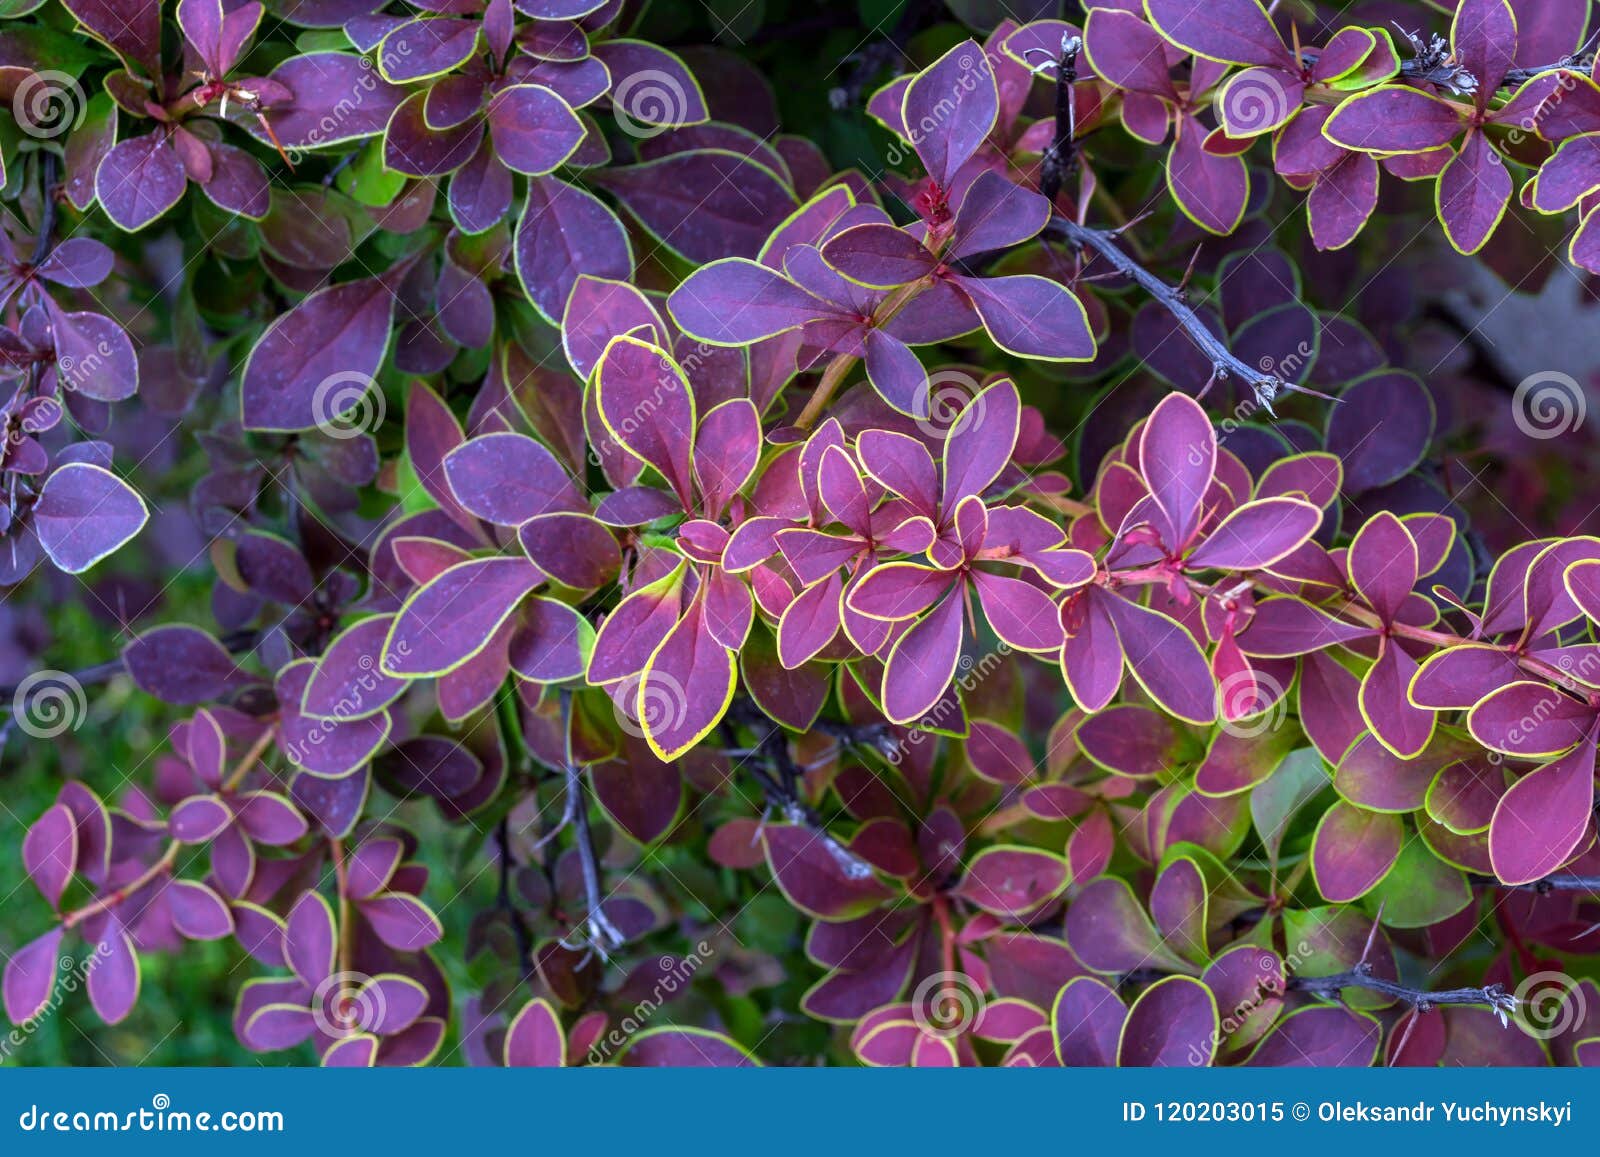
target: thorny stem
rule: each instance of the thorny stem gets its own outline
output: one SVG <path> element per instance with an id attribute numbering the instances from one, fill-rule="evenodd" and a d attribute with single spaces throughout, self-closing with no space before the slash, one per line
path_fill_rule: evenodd
<path id="1" fill-rule="evenodd" d="M 1059 60 L 1055 62 L 1056 68 L 1054 103 L 1054 139 L 1041 158 L 1039 185 L 1042 194 L 1053 206 L 1074 160 L 1076 148 L 1075 129 L 1074 85 L 1077 78 L 1077 58 L 1082 45 L 1081 39 L 1075 37 L 1064 42 Z"/>
<path id="2" fill-rule="evenodd" d="M 1345 988 L 1357 988 L 1378 993 L 1404 1002 L 1420 1012 L 1428 1012 L 1445 1005 L 1487 1005 L 1503 1014 L 1515 1011 L 1518 1001 L 1499 984 L 1441 990 L 1419 989 L 1374 975 L 1371 963 L 1361 962 L 1346 971 L 1330 975 L 1313 977 L 1294 975 L 1287 978 L 1286 990 L 1306 993 L 1337 1001 Z M 1173 974 L 1157 967 L 1125 973 L 1117 979 L 1123 985 L 1149 983 L 1168 977 Z"/>
<path id="3" fill-rule="evenodd" d="M 1567 876 L 1555 875 L 1525 884 L 1513 885 L 1505 884 L 1490 876 L 1473 874 L 1468 876 L 1468 882 L 1474 885 L 1489 886 L 1511 891 L 1529 891 L 1544 895 L 1559 892 L 1581 892 L 1600 895 L 1600 876 Z"/>
<path id="4" fill-rule="evenodd" d="M 1344 972 L 1320 977 L 1293 976 L 1288 979 L 1287 988 L 1333 999 L 1345 988 L 1360 988 L 1404 1001 L 1421 1013 L 1446 1005 L 1487 1005 L 1503 1013 L 1515 1011 L 1518 1001 L 1499 984 L 1432 991 L 1413 988 L 1375 975 L 1371 964 L 1363 962 Z"/>
<path id="5" fill-rule="evenodd" d="M 584 922 L 591 946 L 605 959 L 609 951 L 623 944 L 624 937 L 603 911 L 604 894 L 589 821 L 587 792 L 581 769 L 573 762 L 571 748 L 571 693 L 565 690 L 561 694 L 561 711 L 566 747 L 563 760 L 563 770 L 568 805 L 571 810 L 577 850 L 585 892 L 585 911 Z"/>
<path id="6" fill-rule="evenodd" d="M 1167 283 L 1129 256 L 1118 244 L 1114 233 L 1079 224 L 1061 215 L 1054 215 L 1044 232 L 1062 239 L 1078 249 L 1090 249 L 1108 262 L 1114 269 L 1140 286 L 1171 314 L 1192 341 L 1211 362 L 1215 381 L 1236 378 L 1249 384 L 1258 403 L 1270 413 L 1279 393 L 1285 391 L 1313 393 L 1277 375 L 1247 364 L 1235 356 L 1187 302 L 1182 290 Z"/>
<path id="7" fill-rule="evenodd" d="M 172 840 L 161 857 L 131 882 L 98 897 L 83 907 L 63 915 L 61 923 L 64 929 L 72 929 L 89 918 L 118 906 L 172 867 L 183 845 L 178 840 Z"/>
<path id="8" fill-rule="evenodd" d="M 789 752 L 787 737 L 782 727 L 771 720 L 749 699 L 738 699 L 731 705 L 729 716 L 753 728 L 766 729 L 758 747 L 750 755 L 759 757 L 767 766 L 752 761 L 745 764 L 761 787 L 769 809 L 776 809 L 785 822 L 804 827 L 816 834 L 830 855 L 850 879 L 865 879 L 872 875 L 873 869 L 831 835 L 822 820 L 802 799 L 802 774 Z M 724 735 L 734 747 L 732 723 L 724 727 Z M 818 728 L 825 730 L 829 727 L 819 721 Z"/>

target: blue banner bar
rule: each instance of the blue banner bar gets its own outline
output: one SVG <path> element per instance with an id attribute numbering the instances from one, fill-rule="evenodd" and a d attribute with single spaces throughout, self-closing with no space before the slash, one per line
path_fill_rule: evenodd
<path id="1" fill-rule="evenodd" d="M 403 1152 L 517 1141 L 531 1152 L 685 1149 L 696 1153 L 825 1152 L 829 1157 L 904 1147 L 917 1140 L 1015 1150 L 1029 1143 L 1067 1152 L 1091 1141 L 1145 1147 L 1174 1144 L 1205 1153 L 1245 1140 L 1292 1146 L 1296 1156 L 1325 1153 L 1349 1157 L 1357 1146 L 1436 1138 L 1450 1145 L 1450 1157 L 1482 1152 L 1504 1157 L 1504 1145 L 1600 1141 L 1600 1111 L 1594 1078 L 1580 1069 L 1238 1070 L 551 1070 L 323 1070 L 262 1069 L 0 1069 L 0 1154 L 163 1151 L 324 1152 L 333 1144 L 400 1145 Z"/>

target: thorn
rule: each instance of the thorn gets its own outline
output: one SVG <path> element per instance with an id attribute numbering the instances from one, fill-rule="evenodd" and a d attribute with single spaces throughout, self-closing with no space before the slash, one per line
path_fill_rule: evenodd
<path id="1" fill-rule="evenodd" d="M 1369 959 L 1381 921 L 1387 898 L 1385 897 L 1380 903 L 1377 911 L 1374 915 L 1364 947 L 1356 968 L 1370 974 L 1371 970 Z"/>
<path id="2" fill-rule="evenodd" d="M 1111 231 L 1108 235 L 1112 238 L 1116 238 L 1140 224 L 1149 217 L 1153 215 L 1154 210 L 1150 209 L 1139 214 L 1121 226 Z"/>

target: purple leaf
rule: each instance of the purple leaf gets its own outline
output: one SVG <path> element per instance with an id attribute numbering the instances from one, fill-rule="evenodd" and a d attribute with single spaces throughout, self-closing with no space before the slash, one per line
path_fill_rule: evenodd
<path id="1" fill-rule="evenodd" d="M 518 526 L 532 518 L 558 511 L 587 511 L 587 506 L 563 466 L 546 447 L 523 434 L 509 432 L 488 434 L 471 439 L 449 452 L 442 464 L 451 491 L 460 505 L 473 515 L 500 526 Z"/>
<path id="2" fill-rule="evenodd" d="M 1040 849 L 1017 846 L 998 846 L 985 849 L 970 861 L 955 893 L 980 908 L 1003 918 L 1017 920 L 1037 911 L 1060 894 L 1068 882 L 1067 865 L 1061 857 Z"/>
<path id="3" fill-rule="evenodd" d="M 1118 1042 L 1117 1065 L 1124 1067 L 1193 1067 L 1210 1065 L 1215 1053 L 1219 1022 L 1215 998 L 1205 984 L 1187 976 L 1172 976 L 1157 982 L 1141 994 L 1130 1008 Z"/>
<path id="4" fill-rule="evenodd" d="M 131 938 L 114 915 L 106 926 L 87 971 L 87 987 L 94 1010 L 107 1025 L 116 1024 L 125 1018 L 137 1002 L 140 988 L 140 968 Z"/>
<path id="5" fill-rule="evenodd" d="M 1552 873 L 1579 850 L 1592 825 L 1597 728 L 1592 722 L 1582 742 L 1572 752 L 1521 777 L 1501 798 L 1493 813 L 1488 836 L 1489 854 L 1494 873 L 1503 883 L 1514 885 L 1530 883 Z"/>
<path id="6" fill-rule="evenodd" d="M 514 254 L 517 277 L 526 296 L 545 319 L 555 324 L 561 317 L 579 275 L 618 280 L 631 280 L 634 269 L 632 250 L 624 226 L 604 203 L 586 190 L 551 177 L 530 179 L 525 205 L 515 233 Z"/>
<path id="7" fill-rule="evenodd" d="M 1272 65 L 1285 70 L 1297 69 L 1298 65 L 1258 0 L 1146 0 L 1145 10 L 1154 26 L 1170 40 L 1188 51 L 1211 60 L 1239 64 Z"/>
<path id="8" fill-rule="evenodd" d="M 1341 103 L 1322 129 L 1328 139 L 1347 149 L 1380 153 L 1410 153 L 1436 148 L 1454 141 L 1464 126 L 1461 116 L 1452 105 L 1440 98 L 1415 88 L 1399 86 L 1383 86 L 1350 98 Z"/>
<path id="9" fill-rule="evenodd" d="M 1349 903 L 1378 885 L 1398 858 L 1405 832 L 1399 816 L 1365 810 L 1340 801 L 1325 813 L 1318 825 L 1312 848 L 1312 870 L 1319 892 L 1332 903 Z"/>
<path id="10" fill-rule="evenodd" d="M 1116 991 L 1098 978 L 1077 976 L 1061 989 L 1052 1004 L 1051 1023 L 1057 1061 L 1065 1067 L 1110 1067 L 1116 1063 L 1117 1047 L 1127 1011 Z"/>
<path id="11" fill-rule="evenodd" d="M 921 242 L 906 232 L 888 223 L 869 222 L 846 229 L 830 238 L 821 248 L 821 254 L 828 265 L 852 281 L 871 288 L 888 289 L 904 285 L 928 275 L 938 268 L 938 261 Z"/>
<path id="12" fill-rule="evenodd" d="M 618 1064 L 627 1067 L 655 1066 L 676 1068 L 693 1067 L 759 1067 L 759 1061 L 723 1034 L 704 1029 L 685 1027 L 651 1027 L 634 1034 L 617 1060 Z"/>
<path id="13" fill-rule="evenodd" d="M 1517 53 L 1519 34 L 1518 20 L 1507 0 L 1460 0 L 1451 25 L 1451 42 L 1456 60 L 1474 76 L 1478 83 L 1474 94 L 1480 108 L 1485 108 L 1513 65 Z"/>
<path id="14" fill-rule="evenodd" d="M 1217 719 L 1217 690 L 1205 656 L 1189 631 L 1168 616 L 1115 596 L 1106 602 L 1130 670 L 1142 687 L 1164 709 L 1183 720 L 1201 724 L 1209 724 Z"/>
<path id="15" fill-rule="evenodd" d="M 41 546 L 58 568 L 70 574 L 82 573 L 133 539 L 148 520 L 148 509 L 139 493 L 107 469 L 86 463 L 68 463 L 51 473 L 34 508 L 34 525 Z"/>
<path id="16" fill-rule="evenodd" d="M 9 1021 L 19 1026 L 40 1014 L 50 1002 L 59 973 L 59 955 L 64 933 L 61 928 L 55 928 L 15 950 L 6 962 L 3 977 L 4 1008 Z"/>
<path id="17" fill-rule="evenodd" d="M 513 171 L 534 176 L 542 176 L 558 168 L 576 151 L 586 132 L 582 123 L 564 100 L 549 89 L 539 85 L 519 84 L 500 89 L 489 102 L 487 116 L 498 158 Z"/>
<path id="18" fill-rule="evenodd" d="M 613 113 L 625 130 L 648 139 L 648 128 L 677 128 L 704 123 L 710 116 L 703 91 L 693 73 L 678 55 L 642 40 L 615 38 L 593 46 L 594 56 L 608 68 L 612 82 L 609 99 Z"/>
<path id="19" fill-rule="evenodd" d="M 168 703 L 186 705 L 202 703 L 218 697 L 247 678 L 228 653 L 212 635 L 195 627 L 174 624 L 155 628 L 137 637 L 124 651 L 123 660 L 136 685 L 142 690 Z"/>
<path id="20" fill-rule="evenodd" d="M 596 590 L 615 580 L 622 564 L 622 554 L 614 533 L 595 519 L 583 513 L 551 513 L 537 516 L 523 523 L 518 530 L 518 539 L 525 552 L 539 569 L 561 584 L 580 590 Z"/>
<path id="21" fill-rule="evenodd" d="M 1543 682 L 1520 680 L 1503 685 L 1474 705 L 1468 716 L 1468 727 L 1473 737 L 1489 749 L 1522 758 L 1546 758 L 1564 753 L 1583 741 L 1595 716 L 1593 707 Z"/>
<path id="22" fill-rule="evenodd" d="M 612 439 L 641 461 L 656 469 L 674 490 L 686 510 L 692 509 L 694 492 L 692 465 L 696 419 L 694 399 L 680 368 L 662 349 L 626 335 L 612 340 L 595 371 L 595 396 L 601 419 Z"/>
<path id="23" fill-rule="evenodd" d="M 1487 243 L 1503 216 L 1513 191 L 1513 181 L 1504 161 L 1480 130 L 1468 134 L 1460 150 L 1440 175 L 1437 186 L 1438 216 L 1452 245 L 1463 254 L 1474 254 Z"/>
<path id="24" fill-rule="evenodd" d="M 734 652 L 711 636 L 703 599 L 698 599 L 655 649 L 640 679 L 635 714 L 652 749 L 663 762 L 675 761 L 707 735 L 721 719 L 731 701 L 737 679 Z"/>
<path id="25" fill-rule="evenodd" d="M 358 902 L 357 907 L 383 943 L 401 951 L 419 951 L 438 941 L 443 933 L 442 927 L 434 914 L 416 897 L 402 893 L 391 892 Z"/>
<path id="26" fill-rule="evenodd" d="M 99 164 L 95 177 L 96 196 L 108 216 L 119 228 L 132 232 L 144 228 L 174 206 L 182 198 L 187 182 L 183 165 L 164 133 L 156 132 L 124 140 L 111 149 Z"/>
<path id="27" fill-rule="evenodd" d="M 473 559 L 452 567 L 410 596 L 396 617 L 384 647 L 382 672 L 400 678 L 447 674 L 483 649 L 520 603 L 541 582 L 540 574 L 526 559 L 511 557 Z"/>
<path id="28" fill-rule="evenodd" d="M 940 701 L 955 674 L 963 640 L 962 601 L 955 593 L 947 595 L 926 616 L 912 625 L 896 642 L 885 665 L 881 693 L 884 714 L 896 723 L 910 723 L 922 717 Z"/>
<path id="29" fill-rule="evenodd" d="M 181 934 L 192 940 L 216 940 L 232 935 L 235 929 L 233 915 L 223 898 L 209 886 L 198 881 L 174 880 L 168 885 L 166 894 L 174 925 Z"/>
<path id="30" fill-rule="evenodd" d="M 1322 510 L 1309 502 L 1287 497 L 1263 499 L 1247 503 L 1233 510 L 1190 554 L 1186 562 L 1189 567 L 1231 570 L 1253 570 L 1268 567 L 1296 550 L 1311 538 L 1322 522 Z"/>
<path id="31" fill-rule="evenodd" d="M 1234 155 L 1218 155 L 1205 149 L 1205 129 L 1193 116 L 1185 116 L 1179 120 L 1178 134 L 1167 157 L 1166 172 L 1167 187 L 1178 207 L 1194 222 L 1211 233 L 1225 235 L 1232 233 L 1239 225 L 1249 200 L 1250 187 L 1249 172 L 1242 158 Z"/>
<path id="32" fill-rule="evenodd" d="M 1404 523 L 1386 510 L 1374 516 L 1358 531 L 1349 549 L 1348 563 L 1352 583 L 1385 624 L 1393 621 L 1418 579 L 1418 555 L 1416 543 Z"/>
<path id="33" fill-rule="evenodd" d="M 363 279 L 317 291 L 277 318 L 251 350 L 244 369 L 240 391 L 244 425 L 251 430 L 296 431 L 328 426 L 361 406 L 367 393 L 373 388 L 389 342 L 396 297 L 390 276 Z"/>
<path id="34" fill-rule="evenodd" d="M 394 83 L 405 83 L 439 76 L 452 72 L 466 61 L 477 48 L 480 26 L 476 20 L 425 17 L 405 22 L 384 37 L 376 52 L 379 69 L 384 79 Z"/>
<path id="35" fill-rule="evenodd" d="M 59 803 L 47 809 L 39 819 L 27 829 L 22 842 L 22 863 L 25 871 L 53 908 L 59 907 L 60 898 L 75 872 L 79 856 L 77 822 L 72 812 L 65 806 Z"/>
<path id="36" fill-rule="evenodd" d="M 1059 283 L 1037 275 L 1023 274 L 988 278 L 958 277 L 953 281 L 970 300 L 988 334 L 1001 349 L 1018 356 L 1055 361 L 1086 361 L 1095 357 L 1096 345 L 1084 306 L 1072 292 Z"/>
<path id="37" fill-rule="evenodd" d="M 1170 76 L 1167 41 L 1142 18 L 1142 12 L 1098 6 L 1089 9 L 1083 35 L 1085 54 L 1095 73 L 1117 88 L 1137 94 L 1150 94 L 1175 104 L 1178 98 Z M 1156 104 L 1161 134 L 1165 133 L 1169 116 L 1166 105 Z M 1160 136 L 1147 143 L 1159 143 Z"/>
<path id="38" fill-rule="evenodd" d="M 406 91 L 386 82 L 376 72 L 369 57 L 337 52 L 317 52 L 289 57 L 269 74 L 268 79 L 292 93 L 290 101 L 274 106 L 267 115 L 274 134 L 286 150 L 323 148 L 382 133 Z M 271 146 L 271 140 L 253 117 L 244 119 L 244 127 L 263 144 Z"/>
<path id="39" fill-rule="evenodd" d="M 354 719 L 376 714 L 400 696 L 408 685 L 405 680 L 388 676 L 379 667 L 383 644 L 393 623 L 393 616 L 378 615 L 359 621 L 335 637 L 324 652 L 308 682 L 300 708 L 303 714 L 320 719 Z"/>
<path id="40" fill-rule="evenodd" d="M 566 1063 L 566 1039 L 558 1016 L 548 1000 L 539 998 L 526 1003 L 513 1019 L 506 1031 L 503 1053 L 504 1064 L 508 1067 L 563 1067 Z"/>
<path id="41" fill-rule="evenodd" d="M 998 113 L 998 96 L 992 67 L 984 50 L 969 38 L 951 49 L 911 80 L 905 92 L 902 114 L 903 123 L 913 132 L 912 144 L 930 177 L 943 189 L 951 188 L 958 170 L 976 153 L 995 126 Z"/>
<path id="42" fill-rule="evenodd" d="M 671 251 L 696 265 L 728 257 L 756 258 L 769 234 L 799 206 L 793 192 L 775 172 L 739 154 L 718 150 L 691 150 L 641 164 L 611 168 L 595 174 L 595 181 L 613 193 L 638 222 Z"/>
<path id="43" fill-rule="evenodd" d="M 1383 1033 L 1381 1025 L 1369 1015 L 1341 1006 L 1313 1005 L 1296 1010 L 1279 1022 L 1244 1063 L 1255 1067 L 1367 1067 L 1375 1061 Z"/>
<path id="44" fill-rule="evenodd" d="M 689 334 L 705 341 L 729 344 L 744 344 L 775 336 L 835 310 L 829 304 L 808 293 L 777 272 L 746 258 L 729 258 L 704 265 L 683 282 L 668 299 L 668 307 L 678 325 Z"/>

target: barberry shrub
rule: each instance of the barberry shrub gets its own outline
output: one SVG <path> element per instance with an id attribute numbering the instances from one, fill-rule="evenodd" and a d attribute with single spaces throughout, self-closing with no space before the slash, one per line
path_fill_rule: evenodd
<path id="1" fill-rule="evenodd" d="M 202 941 L 236 989 L 231 1026 L 245 1050 L 331 1065 L 1157 1065 L 1580 1064 L 1600 1058 L 1595 762 L 1600 730 L 1600 538 L 1581 535 L 1594 480 L 1576 329 L 1539 348 L 1474 340 L 1505 302 L 1600 270 L 1600 85 L 1588 70 L 1588 0 L 1333 5 L 1290 0 L 1098 0 L 1020 23 L 989 2 L 649 7 L 635 0 L 20 0 L 0 21 L 5 417 L 0 561 L 14 674 L 10 760 L 58 755 L 60 782 L 10 833 L 36 892 L 3 902 L 4 1012 L 27 1027 L 57 1008 L 64 963 L 85 955 L 87 1000 L 106 1025 L 129 1018 L 161 959 Z M 130 701 L 168 705 L 128 767 L 97 757 L 98 736 Z M 74 607 L 101 653 L 94 666 L 55 671 L 51 627 Z M 1507 370 L 1530 358 L 1540 372 L 1501 394 Z M 1462 285 L 1495 299 L 1463 315 Z"/>

